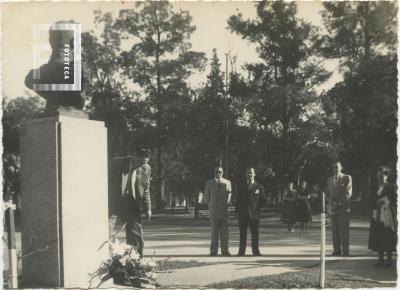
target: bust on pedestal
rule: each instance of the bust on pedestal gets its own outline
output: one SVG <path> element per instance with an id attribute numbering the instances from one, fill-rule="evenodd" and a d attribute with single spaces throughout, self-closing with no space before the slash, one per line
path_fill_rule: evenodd
<path id="1" fill-rule="evenodd" d="M 74 31 L 70 30 L 61 30 L 49 29 L 49 41 L 52 49 L 52 53 L 49 62 L 43 65 L 39 68 L 34 69 L 29 72 L 25 79 L 25 85 L 34 91 L 46 100 L 45 116 L 56 116 L 59 110 L 66 112 L 72 112 L 76 117 L 89 118 L 82 111 L 85 99 L 85 85 L 84 70 L 82 69 L 80 83 L 81 81 L 81 90 L 60 90 L 50 89 L 48 85 L 53 85 L 74 84 L 75 67 L 74 66 Z M 54 25 L 67 24 L 77 24 L 72 21 L 59 21 Z M 35 86 L 40 87 L 38 90 Z"/>
<path id="2" fill-rule="evenodd" d="M 82 111 L 83 103 L 82 92 L 71 92 L 37 91 L 47 101 L 45 117 L 28 121 L 23 128 L 21 134 L 21 179 L 22 201 L 22 270 L 23 278 L 21 286 L 25 288 L 72 287 L 88 288 L 90 279 L 89 274 L 95 271 L 103 258 L 107 256 L 108 247 L 99 248 L 108 238 L 107 132 L 104 122 L 89 120 L 87 114 Z M 42 81 L 48 82 L 45 78 L 51 77 L 53 70 L 58 71 L 56 58 L 50 60 L 48 64 L 43 66 Z M 31 71 L 27 78 L 28 88 L 31 80 Z M 53 50 L 58 46 L 52 43 Z M 66 39 L 62 36 L 56 39 Z"/>

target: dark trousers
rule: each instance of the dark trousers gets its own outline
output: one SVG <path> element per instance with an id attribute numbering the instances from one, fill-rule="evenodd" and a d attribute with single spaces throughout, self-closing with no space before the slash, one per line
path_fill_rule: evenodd
<path id="1" fill-rule="evenodd" d="M 240 242 L 239 250 L 239 254 L 245 254 L 247 241 L 247 230 L 248 226 L 250 228 L 252 245 L 252 253 L 255 254 L 259 254 L 259 219 L 251 219 L 248 217 L 239 217 Z"/>
<path id="2" fill-rule="evenodd" d="M 349 253 L 349 236 L 350 218 L 350 214 L 348 213 L 342 213 L 340 214 L 332 214 L 331 216 L 332 228 L 332 236 L 334 252 L 339 253 L 343 253 L 344 255 L 348 255 Z"/>
<path id="3" fill-rule="evenodd" d="M 140 256 L 141 258 L 143 255 L 144 242 L 143 238 L 142 227 L 140 218 L 138 219 L 128 219 L 126 222 L 126 240 L 127 244 L 131 245 L 136 249 Z"/>
<path id="4" fill-rule="evenodd" d="M 141 217 L 141 212 L 140 201 L 136 200 L 130 195 L 123 196 L 122 202 L 123 214 L 123 218 L 126 224 L 125 226 L 126 234 L 126 243 L 133 246 L 137 251 L 142 258 L 143 253 L 144 243 L 142 230 Z"/>

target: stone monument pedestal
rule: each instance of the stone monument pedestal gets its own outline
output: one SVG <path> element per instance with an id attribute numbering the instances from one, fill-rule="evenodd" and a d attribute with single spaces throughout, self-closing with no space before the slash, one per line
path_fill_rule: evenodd
<path id="1" fill-rule="evenodd" d="M 90 274 L 95 272 L 101 261 L 108 256 L 108 246 L 99 247 L 108 240 L 108 220 L 107 131 L 103 122 L 91 120 L 60 114 L 58 116 L 31 120 L 23 128 L 21 136 L 21 179 L 22 201 L 22 259 L 23 288 L 42 287 L 85 288 L 89 286 Z"/>

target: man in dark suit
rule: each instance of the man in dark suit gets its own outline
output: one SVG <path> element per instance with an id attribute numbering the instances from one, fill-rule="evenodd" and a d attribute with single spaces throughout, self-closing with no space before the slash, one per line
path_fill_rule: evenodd
<path id="1" fill-rule="evenodd" d="M 349 256 L 349 238 L 350 216 L 350 200 L 352 193 L 352 180 L 351 176 L 342 173 L 342 165 L 340 161 L 336 161 L 332 165 L 333 176 L 329 177 L 326 184 L 326 198 L 330 206 L 331 210 L 332 234 L 333 246 L 334 250 L 332 254 L 334 256 Z"/>
<path id="2" fill-rule="evenodd" d="M 150 184 L 151 176 L 151 168 L 149 164 L 150 152 L 146 147 L 139 147 L 137 151 L 137 155 L 130 160 L 129 172 L 122 172 L 121 191 L 122 189 L 122 202 L 121 209 L 122 217 L 126 224 L 126 240 L 128 244 L 136 246 L 141 257 L 143 254 L 143 248 L 144 244 L 142 234 L 141 215 L 143 211 L 146 217 L 150 220 L 151 216 Z"/>
<path id="3" fill-rule="evenodd" d="M 246 175 L 245 182 L 240 183 L 238 190 L 238 194 L 236 202 L 236 208 L 239 219 L 240 241 L 239 251 L 238 256 L 243 256 L 245 255 L 247 239 L 247 227 L 250 227 L 252 243 L 252 251 L 254 256 L 260 256 L 261 254 L 259 250 L 259 226 L 260 210 L 266 199 L 263 186 L 255 181 L 255 172 L 254 168 L 248 168 L 246 171 Z"/>

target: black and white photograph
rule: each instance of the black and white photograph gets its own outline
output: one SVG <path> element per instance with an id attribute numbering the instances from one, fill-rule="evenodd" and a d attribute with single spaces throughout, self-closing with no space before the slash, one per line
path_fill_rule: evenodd
<path id="1" fill-rule="evenodd" d="M 397 206 L 398 46 L 398 1 L 117 1 L 108 1 L 2 1 L 1 6 L 1 51 L 3 198 L 2 288 L 7 289 L 92 289 L 306 289 L 375 288 L 396 289 L 398 224 Z"/>

